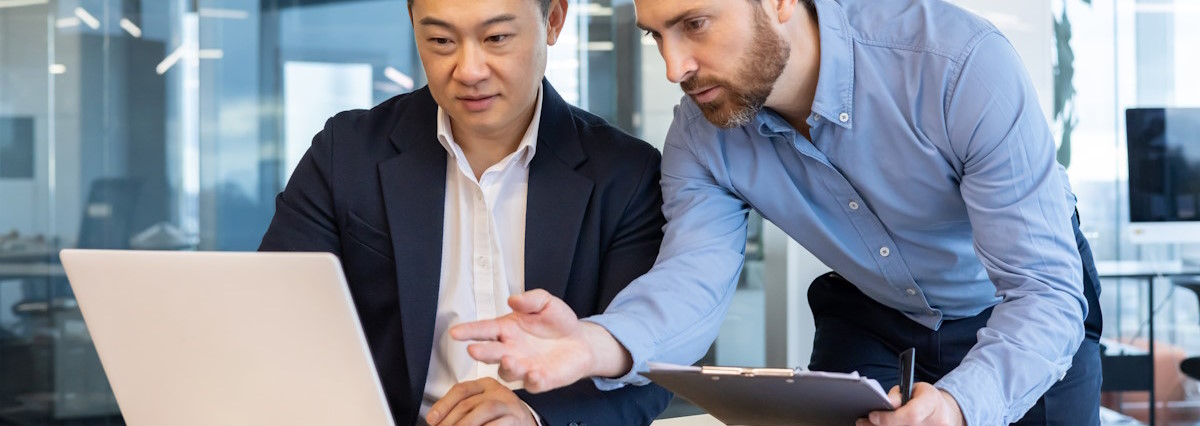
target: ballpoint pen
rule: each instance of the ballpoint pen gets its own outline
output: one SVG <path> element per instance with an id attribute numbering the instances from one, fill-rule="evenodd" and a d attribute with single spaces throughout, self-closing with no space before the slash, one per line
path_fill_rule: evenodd
<path id="1" fill-rule="evenodd" d="M 911 397 L 914 381 L 915 348 L 910 348 L 899 355 L 900 371 L 900 379 L 899 386 L 901 397 L 901 405 L 907 404 Z"/>

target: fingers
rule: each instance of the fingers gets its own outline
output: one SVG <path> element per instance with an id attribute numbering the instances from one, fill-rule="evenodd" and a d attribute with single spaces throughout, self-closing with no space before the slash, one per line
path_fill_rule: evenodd
<path id="1" fill-rule="evenodd" d="M 429 423 L 435 426 L 455 426 L 460 424 L 461 420 L 467 416 L 471 412 L 477 409 L 478 405 L 487 400 L 486 394 L 476 394 L 463 400 L 452 408 L 439 423 Z"/>
<path id="2" fill-rule="evenodd" d="M 535 394 L 545 392 L 554 388 L 547 385 L 547 379 L 544 373 L 537 371 L 533 371 L 526 374 L 524 384 L 527 391 Z"/>
<path id="3" fill-rule="evenodd" d="M 469 322 L 456 325 L 450 328 L 449 333 L 452 338 L 459 341 L 500 341 L 502 326 L 501 321 L 504 317 L 494 319 Z"/>
<path id="4" fill-rule="evenodd" d="M 527 391 L 534 394 L 546 392 L 560 388 L 573 383 L 573 381 L 567 381 L 562 378 L 543 369 L 532 369 L 527 372 L 524 377 L 524 384 Z"/>
<path id="5" fill-rule="evenodd" d="M 467 346 L 467 352 L 472 358 L 478 361 L 490 364 L 498 364 L 504 356 L 509 353 L 509 349 L 503 344 L 498 342 L 483 342 L 481 343 L 473 343 Z"/>
<path id="6" fill-rule="evenodd" d="M 922 382 L 916 385 L 912 397 L 907 404 L 899 407 L 894 411 L 875 411 L 870 413 L 868 417 L 869 423 L 865 424 L 883 426 L 893 426 L 927 424 L 938 424 L 937 419 L 935 415 L 942 409 L 945 402 L 940 393 L 932 384 Z M 898 388 L 892 390 L 897 393 Z"/>
<path id="7" fill-rule="evenodd" d="M 536 423 L 530 410 L 513 391 L 491 378 L 475 380 L 476 384 L 483 388 L 483 392 L 470 396 L 459 403 L 437 423 L 430 422 L 436 426 L 472 426 L 495 425 L 535 425 Z"/>
<path id="8" fill-rule="evenodd" d="M 542 312 L 551 303 L 555 297 L 543 289 L 536 289 L 509 297 L 508 303 L 514 312 L 530 314 L 534 314 Z"/>
<path id="9" fill-rule="evenodd" d="M 470 411 L 454 424 L 456 426 L 481 426 L 486 423 L 506 418 L 514 418 L 519 413 L 515 410 L 528 410 L 522 405 L 518 406 L 495 398 L 485 398 L 476 405 Z"/>
<path id="10" fill-rule="evenodd" d="M 893 386 L 887 395 L 890 403 L 892 404 L 893 408 L 899 408 L 902 404 L 902 400 L 900 394 L 899 385 Z"/>
<path id="11" fill-rule="evenodd" d="M 498 372 L 501 378 L 507 381 L 516 381 L 525 380 L 529 370 L 525 365 L 519 362 L 516 358 L 509 356 L 501 356 Z"/>
<path id="12" fill-rule="evenodd" d="M 472 396 L 480 394 L 485 390 L 484 383 L 479 380 L 474 381 L 464 382 L 455 385 L 440 399 L 432 406 L 426 417 L 426 421 L 432 425 L 436 425 L 440 422 L 448 418 L 447 414 L 452 412 L 462 401 Z"/>

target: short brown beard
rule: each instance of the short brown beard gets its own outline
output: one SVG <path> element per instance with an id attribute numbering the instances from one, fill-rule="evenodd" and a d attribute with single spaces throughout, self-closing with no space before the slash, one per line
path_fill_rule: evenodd
<path id="1" fill-rule="evenodd" d="M 707 120 L 718 127 L 733 128 L 747 124 L 762 109 L 776 82 L 784 70 L 790 55 L 790 47 L 787 42 L 771 28 L 767 14 L 760 5 L 754 4 L 755 12 L 754 37 L 750 50 L 744 55 L 738 67 L 737 77 L 742 83 L 737 85 L 729 81 L 714 77 L 694 77 L 680 83 L 681 87 L 685 92 L 690 93 L 699 88 L 714 87 L 721 87 L 725 92 L 709 103 L 697 103 Z"/>

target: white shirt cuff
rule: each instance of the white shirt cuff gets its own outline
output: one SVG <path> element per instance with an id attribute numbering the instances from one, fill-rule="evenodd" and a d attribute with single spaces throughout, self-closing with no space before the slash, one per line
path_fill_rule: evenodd
<path id="1" fill-rule="evenodd" d="M 538 413 L 530 406 L 522 400 L 522 402 L 530 412 L 535 420 L 538 426 L 544 426 L 543 423 L 542 419 Z"/>

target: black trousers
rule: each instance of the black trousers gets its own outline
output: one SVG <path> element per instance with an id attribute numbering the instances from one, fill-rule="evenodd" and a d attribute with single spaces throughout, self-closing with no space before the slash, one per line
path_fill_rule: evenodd
<path id="1" fill-rule="evenodd" d="M 911 320 L 895 310 L 882 305 L 863 294 L 856 287 L 836 273 L 827 273 L 814 280 L 808 292 L 809 302 L 815 318 L 816 331 L 810 369 L 823 371 L 844 372 L 854 371 L 877 380 L 887 390 L 898 383 L 898 353 L 914 346 L 917 354 L 915 374 L 918 381 L 934 383 L 958 365 L 977 341 L 976 332 L 985 325 L 991 313 L 991 307 L 974 317 L 944 321 L 939 331 L 933 331 Z M 1083 261 L 1085 295 L 1090 309 L 1085 322 L 1085 338 L 1074 356 L 1072 366 L 1065 377 L 1050 388 L 1016 425 L 1099 425 L 1099 398 L 1101 375 L 1098 340 L 1101 332 L 1102 319 L 1098 301 L 1099 281 L 1090 247 L 1080 231 L 1077 216 L 1074 221 L 1076 242 Z"/>

